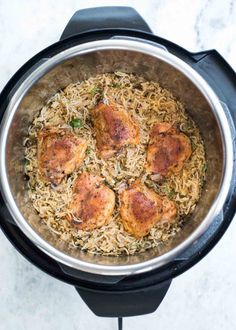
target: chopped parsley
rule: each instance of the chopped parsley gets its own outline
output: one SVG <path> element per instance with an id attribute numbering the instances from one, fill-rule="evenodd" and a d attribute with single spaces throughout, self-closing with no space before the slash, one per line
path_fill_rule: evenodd
<path id="1" fill-rule="evenodd" d="M 203 171 L 206 172 L 208 167 L 207 166 L 206 162 L 203 166 Z"/>
<path id="2" fill-rule="evenodd" d="M 168 197 L 171 199 L 175 197 L 176 194 L 174 190 L 172 188 L 168 193 Z"/>
<path id="3" fill-rule="evenodd" d="M 98 94 L 102 94 L 102 89 L 96 86 L 90 91 L 92 95 L 93 96 L 94 96 Z"/>
<path id="4" fill-rule="evenodd" d="M 112 82 L 111 87 L 116 88 L 120 88 L 121 86 L 121 84 L 119 83 L 113 83 Z"/>
<path id="5" fill-rule="evenodd" d="M 162 187 L 161 192 L 162 190 L 162 193 L 166 195 L 171 199 L 175 197 L 176 193 L 174 190 L 166 187 Z"/>
<path id="6" fill-rule="evenodd" d="M 197 145 L 193 142 L 191 142 L 193 152 L 194 151 L 195 151 L 197 147 Z"/>
<path id="7" fill-rule="evenodd" d="M 77 118 L 73 118 L 69 123 L 70 126 L 74 128 L 81 128 L 83 125 L 81 119 Z"/>

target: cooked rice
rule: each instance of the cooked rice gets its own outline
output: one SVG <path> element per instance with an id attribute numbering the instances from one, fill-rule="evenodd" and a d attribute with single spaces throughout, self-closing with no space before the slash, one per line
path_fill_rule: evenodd
<path id="1" fill-rule="evenodd" d="M 93 254 L 114 255 L 126 254 L 130 255 L 157 246 L 170 240 L 181 228 L 185 219 L 194 209 L 200 197 L 202 185 L 204 180 L 206 165 L 203 141 L 196 125 L 186 112 L 182 104 L 175 99 L 172 94 L 157 83 L 152 81 L 147 81 L 138 76 L 121 72 L 114 72 L 96 76 L 84 81 L 68 85 L 64 90 L 60 91 L 52 97 L 36 116 L 29 130 L 29 135 L 25 142 L 26 152 L 25 156 L 27 160 L 25 170 L 29 180 L 29 196 L 35 209 L 51 230 L 73 247 L 78 247 Z M 82 171 L 87 171 L 101 175 L 107 185 L 117 193 L 139 177 L 148 186 L 154 189 L 158 194 L 167 196 L 177 204 L 178 214 L 173 224 L 161 223 L 152 228 L 149 235 L 140 239 L 136 239 L 125 231 L 118 211 L 119 205 L 117 199 L 112 221 L 107 225 L 92 231 L 85 231 L 74 228 L 65 218 L 68 213 L 68 205 L 72 197 L 73 183 Z M 88 141 L 88 148 L 86 157 L 82 166 L 72 174 L 64 179 L 60 185 L 56 187 L 44 182 L 39 173 L 37 161 L 37 132 L 46 126 L 67 127 L 71 129 L 68 123 L 74 118 L 81 118 L 84 127 L 74 129 L 75 133 Z M 141 143 L 137 146 L 127 146 L 117 155 L 107 160 L 100 159 L 96 152 L 96 143 L 90 116 L 90 112 L 101 99 L 106 102 L 114 101 L 124 107 L 139 124 L 140 130 Z M 190 138 L 193 152 L 180 174 L 174 174 L 159 184 L 155 182 L 155 175 L 148 175 L 145 171 L 146 151 L 150 129 L 155 122 L 168 122 L 176 126 Z"/>

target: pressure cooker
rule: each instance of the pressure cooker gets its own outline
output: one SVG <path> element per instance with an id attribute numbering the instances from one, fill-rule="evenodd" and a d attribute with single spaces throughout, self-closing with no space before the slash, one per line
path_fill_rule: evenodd
<path id="1" fill-rule="evenodd" d="M 6 236 L 20 253 L 41 270 L 58 279 L 74 286 L 91 310 L 98 316 L 118 317 L 139 315 L 154 312 L 164 297 L 173 279 L 197 263 L 212 249 L 224 234 L 235 215 L 236 203 L 236 79 L 235 72 L 216 50 L 210 50 L 192 53 L 177 45 L 153 34 L 144 20 L 132 7 L 100 7 L 77 11 L 67 25 L 59 41 L 41 51 L 20 68 L 4 88 L 0 96 L 0 116 L 1 120 L 0 137 L 0 172 L 1 194 L 0 206 L 1 228 Z M 145 79 L 156 81 L 173 93 L 175 97 L 185 104 L 186 109 L 198 125 L 204 140 L 208 168 L 201 198 L 189 221 L 170 243 L 158 249 L 150 249 L 137 255 L 116 257 L 93 255 L 79 250 L 71 249 L 50 232 L 34 210 L 28 197 L 27 186 L 24 175 L 24 151 L 23 142 L 34 116 L 51 96 L 70 83 L 86 79 L 94 75 L 118 70 L 142 75 Z"/>

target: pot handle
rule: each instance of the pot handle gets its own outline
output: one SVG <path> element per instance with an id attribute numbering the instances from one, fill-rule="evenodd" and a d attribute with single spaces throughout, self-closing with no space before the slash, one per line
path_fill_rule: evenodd
<path id="1" fill-rule="evenodd" d="M 88 306 L 97 316 L 106 317 L 123 317 L 141 315 L 150 313 L 154 312 L 161 303 L 167 292 L 172 281 L 170 280 L 151 286 L 135 290 L 121 291 L 109 291 L 97 289 L 90 289 L 82 287 L 75 287 L 77 291 L 81 297 Z"/>
<path id="2" fill-rule="evenodd" d="M 93 30 L 121 28 L 137 30 L 145 32 L 152 33 L 152 31 L 144 20 L 139 14 L 136 10 L 130 7 L 120 6 L 106 6 L 102 7 L 98 7 L 79 10 L 74 14 L 68 23 L 63 32 L 60 40 L 63 40 L 77 34 Z"/>
<path id="3" fill-rule="evenodd" d="M 209 84 L 217 95 L 223 107 L 229 123 L 233 140 L 234 154 L 234 172 L 232 186 L 232 195 L 231 199 L 233 203 L 231 207 L 235 216 L 236 204 L 236 138 L 236 105 L 235 101 L 236 97 L 236 73 L 224 58 L 215 50 L 210 50 L 206 51 L 200 52 L 191 55 L 193 62 L 191 65 Z M 227 200 L 224 208 L 227 208 L 227 204 L 230 202 Z"/>
<path id="4" fill-rule="evenodd" d="M 235 101 L 236 95 L 236 74 L 232 68 L 219 53 L 215 50 L 208 50 L 203 52 L 195 53 L 191 53 L 190 55 L 193 61 L 190 65 L 206 80 L 215 92 L 220 100 L 226 104 L 229 111 L 233 120 L 234 126 L 236 126 L 236 105 Z"/>

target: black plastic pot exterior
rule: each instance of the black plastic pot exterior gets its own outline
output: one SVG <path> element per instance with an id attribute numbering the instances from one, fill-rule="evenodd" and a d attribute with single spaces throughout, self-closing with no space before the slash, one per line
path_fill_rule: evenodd
<path id="1" fill-rule="evenodd" d="M 223 209 L 223 217 L 216 218 L 203 236 L 177 259 L 156 270 L 138 275 L 120 278 L 90 274 L 69 268 L 50 258 L 40 250 L 24 235 L 11 218 L 6 206 L 0 197 L 0 204 L 1 228 L 7 237 L 20 253 L 36 266 L 50 275 L 67 283 L 74 285 L 88 306 L 99 316 L 130 316 L 144 314 L 152 312 L 159 306 L 167 291 L 172 279 L 190 268 L 203 258 L 215 245 L 223 235 L 235 215 L 236 203 L 236 167 L 234 158 L 234 181 Z M 213 50 L 196 53 L 191 53 L 171 42 L 151 34 L 151 30 L 140 16 L 134 9 L 127 7 L 103 7 L 83 10 L 76 12 L 64 30 L 61 40 L 39 53 L 24 65 L 10 80 L 0 95 L 0 121 L 11 97 L 12 93 L 21 81 L 22 77 L 35 69 L 42 59 L 51 57 L 64 49 L 83 43 L 96 40 L 111 38 L 118 35 L 136 37 L 160 44 L 166 47 L 168 51 L 186 62 L 204 78 L 216 93 L 221 101 L 227 105 L 226 110 L 229 119 L 234 133 L 234 147 L 236 143 L 235 129 L 236 125 L 236 77 L 233 70 L 217 51 Z M 145 307 L 143 302 L 145 299 Z"/>

